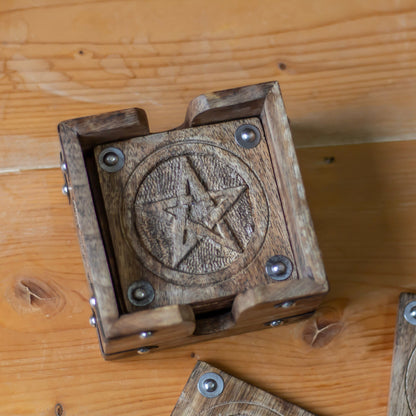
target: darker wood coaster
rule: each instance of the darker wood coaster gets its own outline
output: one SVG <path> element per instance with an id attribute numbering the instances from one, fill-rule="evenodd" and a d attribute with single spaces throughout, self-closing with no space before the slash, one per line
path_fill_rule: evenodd
<path id="1" fill-rule="evenodd" d="M 401 293 L 398 312 L 395 341 L 392 368 L 389 407 L 389 416 L 412 416 L 416 415 L 416 335 L 416 294 L 406 293 Z"/>
<path id="2" fill-rule="evenodd" d="M 231 376 L 224 372 L 215 368 L 204 362 L 198 362 L 182 392 L 180 397 L 171 415 L 172 416 L 235 416 L 239 415 L 250 416 L 313 416 L 313 414 L 266 392 L 243 381 Z"/>

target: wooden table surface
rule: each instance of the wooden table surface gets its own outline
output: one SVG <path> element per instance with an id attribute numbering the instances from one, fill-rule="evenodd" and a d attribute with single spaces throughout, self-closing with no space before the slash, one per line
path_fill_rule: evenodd
<path id="1" fill-rule="evenodd" d="M 140 1 L 116 0 L 1 0 L 0 9 L 0 416 L 54 415 L 56 403 L 61 403 L 65 416 L 154 416 L 169 416 L 198 358 L 322 416 L 381 416 L 386 414 L 397 305 L 400 291 L 416 291 L 416 162 L 416 114 L 416 4 L 414 0 L 346 1 L 321 0 L 261 1 L 225 0 Z M 89 296 L 70 206 L 60 190 L 63 180 L 59 169 L 57 123 L 66 119 L 134 106 L 146 109 L 153 132 L 171 128 L 181 124 L 188 101 L 200 93 L 276 79 L 281 83 L 310 205 L 332 290 L 315 316 L 305 322 L 108 363 L 100 357 L 95 330 L 89 327 Z"/>

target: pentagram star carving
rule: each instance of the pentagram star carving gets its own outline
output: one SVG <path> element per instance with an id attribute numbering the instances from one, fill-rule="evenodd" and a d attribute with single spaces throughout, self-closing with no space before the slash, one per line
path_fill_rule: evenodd
<path id="1" fill-rule="evenodd" d="M 206 188 L 188 159 L 186 158 L 181 166 L 181 178 L 176 192 L 176 196 L 148 203 L 144 206 L 148 213 L 161 217 L 160 213 L 164 213 L 164 219 L 168 225 L 165 231 L 171 233 L 173 245 L 170 258 L 171 267 L 177 268 L 198 245 L 202 240 L 207 239 L 220 246 L 241 254 L 244 249 L 238 238 L 226 219 L 226 215 L 247 189 L 247 185 L 241 185 L 224 189 L 210 190 Z"/>

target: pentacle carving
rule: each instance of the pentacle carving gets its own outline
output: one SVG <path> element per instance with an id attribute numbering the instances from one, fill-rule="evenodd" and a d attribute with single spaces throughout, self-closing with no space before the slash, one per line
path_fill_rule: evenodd
<path id="1" fill-rule="evenodd" d="M 224 272 L 228 267 L 237 263 L 236 269 L 244 268 L 257 252 L 263 242 L 268 222 L 268 211 L 266 198 L 259 180 L 241 159 L 227 151 L 212 145 L 196 143 L 187 143 L 168 146 L 154 153 L 137 166 L 127 184 L 125 192 L 125 232 L 134 250 L 147 268 L 161 277 L 179 284 L 206 284 L 230 277 Z"/>

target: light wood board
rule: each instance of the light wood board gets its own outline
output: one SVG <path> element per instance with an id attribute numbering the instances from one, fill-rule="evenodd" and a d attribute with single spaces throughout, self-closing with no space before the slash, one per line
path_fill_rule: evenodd
<path id="1" fill-rule="evenodd" d="M 322 416 L 382 416 L 386 415 L 398 296 L 401 291 L 416 291 L 415 220 L 416 146 L 412 141 L 298 150 L 299 162 L 332 291 L 316 317 L 305 323 L 218 340 L 118 362 L 104 362 L 99 353 L 95 331 L 88 326 L 88 292 L 71 210 L 60 190 L 63 178 L 57 168 L 59 145 L 55 126 L 62 120 L 133 106 L 144 107 L 149 115 L 152 132 L 180 125 L 189 100 L 200 93 L 276 79 L 280 82 L 297 147 L 415 138 L 416 10 L 414 0 L 334 1 L 325 0 L 263 1 L 205 1 L 41 0 L 4 0 L 0 5 L 0 294 L 0 415 L 54 415 L 55 405 L 61 402 L 66 415 L 169 416 L 198 357 L 251 383 Z M 335 156 L 335 163 L 327 164 L 323 158 Z"/>
<path id="2" fill-rule="evenodd" d="M 329 0 L 262 0 L 255 3 L 245 0 L 213 1 L 193 0 L 168 1 L 100 0 L 2 0 L 0 6 L 0 170 L 13 170 L 57 166 L 56 124 L 63 120 L 135 106 L 144 107 L 149 115 L 151 131 L 162 131 L 181 124 L 189 100 L 202 93 L 277 79 L 281 85 L 296 145 L 307 146 L 387 140 L 413 139 L 416 125 L 414 114 L 416 103 L 416 6 L 414 0 L 333 1 Z"/>
<path id="3" fill-rule="evenodd" d="M 299 161 L 331 289 L 330 293 L 315 317 L 306 322 L 160 352 L 156 354 L 106 363 L 100 355 L 95 330 L 89 327 L 88 291 L 71 209 L 65 197 L 60 194 L 62 176 L 58 168 L 0 175 L 1 215 L 0 263 L 1 267 L 0 296 L 0 415 L 53 415 L 56 403 L 61 403 L 66 415 L 131 416 L 169 416 L 197 359 L 207 361 L 231 374 L 312 412 L 324 416 L 385 416 L 387 409 L 398 297 L 401 291 L 416 291 L 414 272 L 416 268 L 416 224 L 415 220 L 416 142 L 395 142 L 298 150 Z M 336 160 L 330 165 L 323 160 L 333 156 Z"/>

